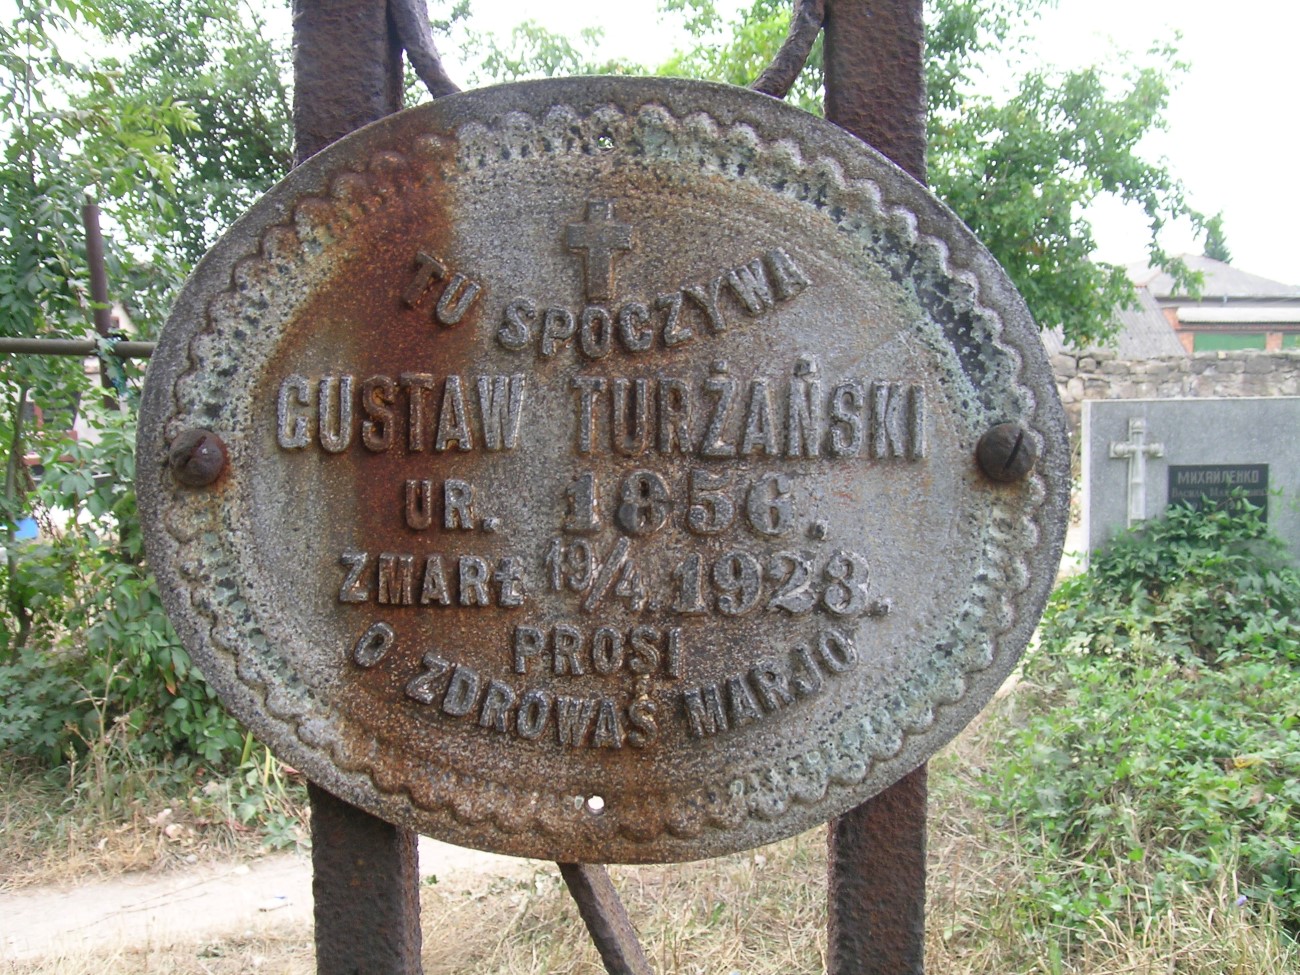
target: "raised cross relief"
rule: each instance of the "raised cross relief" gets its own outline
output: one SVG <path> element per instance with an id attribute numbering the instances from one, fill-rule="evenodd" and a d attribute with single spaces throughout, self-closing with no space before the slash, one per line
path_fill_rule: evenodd
<path id="1" fill-rule="evenodd" d="M 617 253 L 632 250 L 633 230 L 631 225 L 614 222 L 614 203 L 606 200 L 588 200 L 586 206 L 585 222 L 566 225 L 566 245 L 572 251 L 585 251 L 584 266 L 586 297 L 591 302 L 607 301 L 613 299 L 616 289 L 614 264 Z"/>
<path id="2" fill-rule="evenodd" d="M 1128 421 L 1128 440 L 1123 442 L 1112 442 L 1109 447 L 1109 456 L 1113 459 L 1125 459 L 1128 463 L 1128 479 L 1126 527 L 1131 527 L 1146 519 L 1146 494 L 1147 458 L 1164 457 L 1164 444 L 1157 442 L 1147 443 L 1146 438 L 1147 431 L 1145 417 L 1131 417 Z"/>

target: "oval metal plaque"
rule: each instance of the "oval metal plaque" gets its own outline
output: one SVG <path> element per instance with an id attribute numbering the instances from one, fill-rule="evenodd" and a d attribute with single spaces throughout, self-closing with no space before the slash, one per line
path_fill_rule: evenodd
<path id="1" fill-rule="evenodd" d="M 385 818 L 462 845 L 570 862 L 667 861 L 717 855 L 787 836 L 843 812 L 898 779 L 952 737 L 988 700 L 1027 643 L 1053 579 L 1062 541 L 1069 469 L 1063 417 L 1033 322 L 1004 274 L 959 221 L 918 184 L 838 128 L 768 98 L 732 88 L 680 81 L 584 79 L 521 84 L 449 97 L 366 128 L 311 159 L 257 204 L 201 263 L 180 299 L 150 367 L 139 437 L 139 489 L 152 561 L 177 630 L 226 704 L 281 756 L 331 791 Z M 1007 423 L 1039 458 L 1028 475 L 992 480 L 976 460 L 981 437 Z"/>

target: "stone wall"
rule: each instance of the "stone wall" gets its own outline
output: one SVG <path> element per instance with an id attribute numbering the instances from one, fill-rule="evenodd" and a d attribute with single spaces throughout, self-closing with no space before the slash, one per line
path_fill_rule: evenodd
<path id="1" fill-rule="evenodd" d="M 1281 352 L 1242 351 L 1201 353 L 1184 357 L 1167 357 L 1142 360 L 1119 360 L 1113 352 L 1058 353 L 1050 356 L 1061 398 L 1066 410 L 1072 434 L 1078 433 L 1082 401 L 1089 399 L 1173 398 L 1276 396 L 1300 396 L 1300 350 Z"/>

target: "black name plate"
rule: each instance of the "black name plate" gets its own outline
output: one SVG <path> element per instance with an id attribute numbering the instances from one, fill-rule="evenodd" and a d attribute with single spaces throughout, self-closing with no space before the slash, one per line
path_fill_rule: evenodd
<path id="1" fill-rule="evenodd" d="M 1228 499 L 1234 490 L 1241 489 L 1246 500 L 1262 510 L 1262 517 L 1267 521 L 1269 468 L 1267 464 L 1214 464 L 1210 465 L 1173 465 L 1169 466 L 1168 505 L 1183 504 L 1198 510 L 1203 509 L 1207 503 L 1217 505 Z"/>

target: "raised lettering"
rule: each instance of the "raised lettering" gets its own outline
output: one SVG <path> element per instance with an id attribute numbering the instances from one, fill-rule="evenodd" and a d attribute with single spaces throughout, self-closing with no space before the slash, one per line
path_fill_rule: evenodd
<path id="1" fill-rule="evenodd" d="M 452 604 L 446 578 L 442 556 L 435 554 L 428 556 L 425 563 L 420 600 L 420 605 L 428 605 L 435 604 L 445 606 Z"/>
<path id="2" fill-rule="evenodd" d="M 728 730 L 727 721 L 718 687 L 713 683 L 686 691 L 683 696 L 690 736 L 694 738 L 709 737 Z"/>
<path id="3" fill-rule="evenodd" d="M 514 629 L 513 646 L 513 655 L 514 671 L 519 674 L 526 674 L 529 660 L 540 656 L 545 646 L 545 633 L 538 627 L 518 625 Z"/>
<path id="4" fill-rule="evenodd" d="M 774 307 L 775 302 L 762 259 L 756 258 L 747 264 L 736 267 L 727 274 L 727 282 L 733 292 L 750 316 L 757 316 Z"/>
<path id="5" fill-rule="evenodd" d="M 479 724 L 485 728 L 491 728 L 500 733 L 506 733 L 509 729 L 509 710 L 515 700 L 515 693 L 510 687 L 496 680 L 491 680 L 488 685 L 480 713 Z"/>
<path id="6" fill-rule="evenodd" d="M 760 451 L 767 456 L 776 456 L 779 452 L 774 408 L 767 382 L 761 379 L 751 381 L 749 401 L 744 423 L 744 433 L 739 451 L 741 456 L 751 456 Z"/>
<path id="7" fill-rule="evenodd" d="M 595 702 L 590 699 L 576 699 L 557 695 L 555 700 L 556 728 L 559 745 L 570 747 L 584 747 L 595 708 Z"/>
<path id="8" fill-rule="evenodd" d="M 481 292 L 481 286 L 459 272 L 454 274 L 446 286 L 435 308 L 434 317 L 443 327 L 450 327 L 458 324 Z"/>
<path id="9" fill-rule="evenodd" d="M 652 328 L 648 327 L 650 312 L 646 305 L 640 302 L 628 302 L 621 307 L 618 314 L 618 326 L 620 342 L 627 351 L 632 352 L 646 351 L 651 347 L 654 335 Z"/>
<path id="10" fill-rule="evenodd" d="M 576 319 L 570 311 L 560 308 L 548 308 L 543 315 L 540 351 L 543 357 L 551 357 L 572 338 L 576 330 Z"/>
<path id="11" fill-rule="evenodd" d="M 491 605 L 491 600 L 488 590 L 489 571 L 487 563 L 481 557 L 462 555 L 459 559 L 459 602 L 462 607 Z"/>
<path id="12" fill-rule="evenodd" d="M 643 748 L 650 744 L 658 735 L 658 726 L 656 720 L 656 706 L 654 701 L 647 698 L 638 698 L 628 708 L 628 719 L 631 729 L 627 735 L 627 743 L 636 748 Z"/>
<path id="13" fill-rule="evenodd" d="M 422 531 L 430 528 L 433 520 L 433 481 L 429 479 L 408 479 L 405 483 L 405 518 L 407 526 L 413 530 Z"/>
<path id="14" fill-rule="evenodd" d="M 596 394 L 604 389 L 605 381 L 601 378 L 578 375 L 571 380 L 571 388 L 578 391 L 577 443 L 577 452 L 585 454 L 592 452 L 596 434 L 596 426 L 594 404 Z"/>
<path id="15" fill-rule="evenodd" d="M 821 382 L 817 377 L 818 367 L 814 360 L 800 360 L 795 369 L 796 374 L 789 385 L 787 444 L 787 457 L 820 457 L 822 416 Z"/>
<path id="16" fill-rule="evenodd" d="M 684 294 L 692 299 L 704 313 L 711 333 L 718 334 L 726 330 L 727 325 L 723 317 L 720 305 L 721 288 L 724 280 L 723 276 L 717 276 L 705 284 L 688 286 L 683 289 Z"/>
<path id="17" fill-rule="evenodd" d="M 761 713 L 748 685 L 742 677 L 734 676 L 727 679 L 726 686 L 729 722 L 732 728 L 738 728 L 761 718 Z"/>
<path id="18" fill-rule="evenodd" d="M 798 295 L 811 285 L 811 281 L 784 250 L 778 247 L 770 250 L 762 256 L 770 274 L 779 300 L 790 300 Z"/>
<path id="19" fill-rule="evenodd" d="M 674 452 L 690 453 L 692 446 L 691 421 L 691 401 L 687 385 L 681 379 L 663 378 L 658 382 L 658 448 L 660 453 L 668 455 Z"/>
<path id="20" fill-rule="evenodd" d="M 498 328 L 497 337 L 499 344 L 510 351 L 519 351 L 527 347 L 531 340 L 531 328 L 536 316 L 536 306 L 526 297 L 516 297 L 507 303 L 501 323 Z"/>
<path id="21" fill-rule="evenodd" d="M 625 650 L 622 633 L 609 627 L 601 627 L 596 630 L 592 638 L 591 655 L 593 668 L 597 674 L 609 675 L 623 668 Z"/>
<path id="22" fill-rule="evenodd" d="M 411 605 L 414 600 L 414 556 L 407 554 L 385 553 L 378 556 L 376 602 L 380 604 Z"/>
<path id="23" fill-rule="evenodd" d="M 517 446 L 525 389 L 525 378 L 521 373 L 509 376 L 501 375 L 476 377 L 485 446 L 488 451 L 511 450 Z"/>
<path id="24" fill-rule="evenodd" d="M 405 692 L 408 697 L 422 704 L 433 704 L 437 696 L 434 686 L 451 667 L 450 663 L 432 653 L 426 653 L 422 658 L 421 663 L 426 668 L 424 673 L 418 675 L 407 684 Z"/>
<path id="25" fill-rule="evenodd" d="M 611 317 L 607 309 L 597 305 L 590 305 L 582 310 L 579 336 L 579 347 L 584 355 L 592 359 L 598 359 L 608 355 L 612 348 L 613 328 Z"/>
<path id="26" fill-rule="evenodd" d="M 865 393 L 863 385 L 858 379 L 836 385 L 830 395 L 830 454 L 836 457 L 858 457 L 864 442 L 864 427 L 862 414 L 865 403 Z"/>
<path id="27" fill-rule="evenodd" d="M 402 295 L 402 301 L 409 307 L 414 307 L 418 304 L 424 293 L 428 289 L 434 278 L 441 279 L 445 277 L 448 268 L 436 257 L 420 250 L 416 257 L 416 275 Z"/>
<path id="28" fill-rule="evenodd" d="M 498 606 L 512 608 L 523 605 L 525 596 L 522 561 L 517 558 L 508 556 L 500 559 L 496 570 L 493 575 L 493 579 L 498 585 Z"/>
<path id="29" fill-rule="evenodd" d="M 679 291 L 658 296 L 655 301 L 655 309 L 666 312 L 665 324 L 662 333 L 662 339 L 665 346 L 670 348 L 674 346 L 691 340 L 694 336 L 692 330 L 681 325 L 681 310 L 683 302 L 683 294 Z"/>
<path id="30" fill-rule="evenodd" d="M 553 663 L 554 673 L 558 675 L 572 674 L 581 676 L 585 671 L 579 656 L 582 645 L 582 633 L 578 628 L 568 624 L 557 624 L 554 629 L 552 637 Z"/>
<path id="31" fill-rule="evenodd" d="M 728 364 L 724 361 L 717 361 L 711 367 L 711 374 L 705 383 L 706 391 L 716 397 L 713 406 L 713 411 L 699 452 L 702 456 L 711 458 L 734 457 L 736 453 L 736 443 L 727 441 L 727 429 L 730 425 L 736 396 L 737 383 L 727 376 Z"/>
<path id="32" fill-rule="evenodd" d="M 408 447 L 413 453 L 425 450 L 426 393 L 434 388 L 434 376 L 424 373 L 402 373 L 399 377 L 399 382 L 402 388 L 406 389 L 408 398 Z"/>
<path id="33" fill-rule="evenodd" d="M 649 381 L 643 378 L 632 380 L 617 378 L 612 381 L 613 415 L 611 435 L 615 452 L 624 456 L 638 456 L 646 450 L 649 444 L 651 427 Z"/>
<path id="34" fill-rule="evenodd" d="M 775 711 L 792 703 L 794 699 L 789 687 L 789 677 L 785 670 L 775 661 L 764 661 L 752 668 L 749 675 L 750 680 L 763 706 L 769 711 Z"/>
<path id="35" fill-rule="evenodd" d="M 447 530 L 472 530 L 476 525 L 472 511 L 474 493 L 472 485 L 464 481 L 456 479 L 447 479 L 444 483 L 444 512 L 443 527 Z"/>
<path id="36" fill-rule="evenodd" d="M 361 424 L 362 443 L 373 452 L 385 452 L 393 445 L 393 413 L 392 404 L 396 395 L 396 383 L 390 378 L 382 375 L 369 378 L 363 382 L 361 389 L 361 406 L 366 417 Z"/>
<path id="37" fill-rule="evenodd" d="M 591 747 L 617 749 L 622 747 L 624 734 L 617 706 L 611 698 L 601 697 L 597 706 L 595 726 L 592 736 Z"/>
<path id="38" fill-rule="evenodd" d="M 476 671 L 463 665 L 456 665 L 443 698 L 441 707 L 444 713 L 454 717 L 462 717 L 472 712 L 478 693 L 480 678 Z"/>
<path id="39" fill-rule="evenodd" d="M 542 735 L 551 712 L 551 697 L 547 692 L 537 689 L 533 689 L 526 692 L 521 699 L 516 716 L 516 731 L 519 736 L 528 740 L 535 740 Z"/>
<path id="40" fill-rule="evenodd" d="M 340 589 L 338 598 L 340 602 L 349 603 L 362 603 L 369 600 L 369 591 L 368 584 L 362 582 L 361 577 L 368 564 L 369 558 L 366 552 L 349 550 L 340 554 L 340 561 L 348 567 L 348 571 Z"/>
<path id="41" fill-rule="evenodd" d="M 319 439 L 323 449 L 330 453 L 340 453 L 346 450 L 352 441 L 353 431 L 353 376 L 346 374 L 341 376 L 331 375 L 320 379 L 318 401 Z"/>
<path id="42" fill-rule="evenodd" d="M 355 663 L 364 668 L 371 668 L 378 664 L 388 653 L 395 641 L 395 632 L 390 624 L 376 620 L 354 644 L 352 657 Z"/>
<path id="43" fill-rule="evenodd" d="M 472 449 L 473 444 L 466 405 L 459 376 L 448 376 L 445 382 L 444 393 L 434 447 L 439 452 L 447 450 L 452 443 L 457 444 L 460 450 L 465 451 Z"/>
<path id="44" fill-rule="evenodd" d="M 284 449 L 303 449 L 310 443 L 310 434 L 308 414 L 295 410 L 294 407 L 310 406 L 308 381 L 305 377 L 294 374 L 285 378 L 280 386 L 277 399 L 277 438 L 279 446 Z"/>

